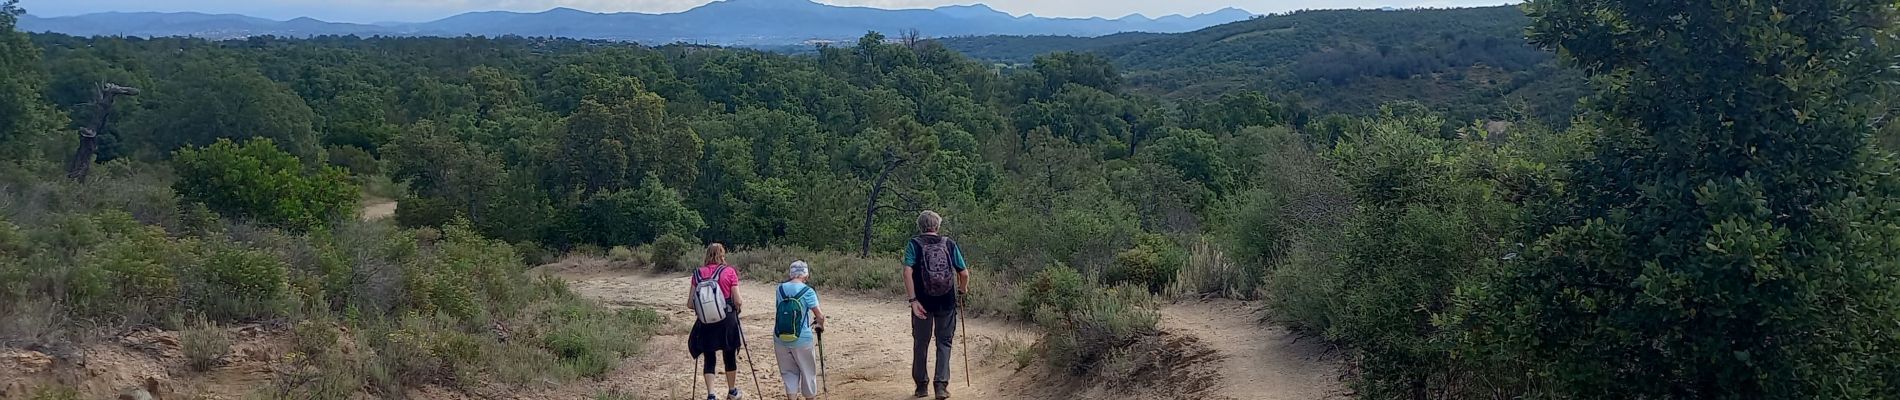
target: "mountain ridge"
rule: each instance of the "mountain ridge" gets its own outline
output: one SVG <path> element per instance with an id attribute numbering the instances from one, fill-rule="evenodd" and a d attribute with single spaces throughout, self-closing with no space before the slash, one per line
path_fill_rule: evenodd
<path id="1" fill-rule="evenodd" d="M 216 40 L 268 35 L 294 37 L 330 35 L 385 36 L 521 36 L 634 41 L 648 43 L 688 42 L 730 45 L 785 45 L 817 40 L 851 40 L 871 30 L 893 34 L 914 29 L 929 37 L 993 35 L 1034 35 L 1099 36 L 1125 32 L 1186 32 L 1254 17 L 1250 12 L 1231 7 L 1192 16 L 1171 15 L 1155 18 L 1137 13 L 1115 19 L 1040 17 L 1030 14 L 1015 16 L 981 3 L 921 9 L 887 9 L 823 4 L 808 0 L 722 0 L 674 13 L 594 12 L 561 6 L 538 12 L 500 11 L 473 11 L 427 22 L 362 24 L 324 21 L 305 16 L 283 21 L 233 14 L 216 14 L 193 12 L 108 12 L 58 17 L 22 16 L 21 30 L 87 36 L 113 35 L 147 37 L 189 36 Z"/>

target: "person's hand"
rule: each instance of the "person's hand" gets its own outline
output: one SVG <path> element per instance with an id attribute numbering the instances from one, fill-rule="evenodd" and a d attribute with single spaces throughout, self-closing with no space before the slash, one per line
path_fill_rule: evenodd
<path id="1" fill-rule="evenodd" d="M 914 300 L 909 303 L 911 307 L 914 316 L 919 319 L 929 319 L 925 311 L 920 302 Z"/>

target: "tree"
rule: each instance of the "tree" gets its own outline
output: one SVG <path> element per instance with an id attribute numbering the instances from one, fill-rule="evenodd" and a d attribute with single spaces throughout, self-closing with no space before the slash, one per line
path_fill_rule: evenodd
<path id="1" fill-rule="evenodd" d="M 1120 73 L 1106 60 L 1094 54 L 1073 52 L 1057 52 L 1036 57 L 1033 63 L 1034 70 L 1043 80 L 1040 84 L 1040 97 L 1045 98 L 1052 96 L 1069 84 L 1079 85 L 1110 93 L 1119 93 L 1122 80 Z"/>
<path id="2" fill-rule="evenodd" d="M 407 182 L 415 195 L 425 201 L 399 203 L 398 220 L 408 225 L 440 225 L 459 215 L 480 226 L 490 226 L 488 215 L 507 174 L 506 168 L 497 154 L 478 144 L 463 141 L 445 127 L 430 121 L 423 121 L 385 147 L 384 154 L 390 165 L 389 175 L 392 179 Z M 525 213 L 532 209 L 495 211 L 502 213 Z"/>
<path id="3" fill-rule="evenodd" d="M 685 206 L 683 198 L 678 192 L 664 186 L 658 177 L 648 176 L 639 188 L 597 193 L 577 210 L 585 230 L 583 236 L 587 242 L 604 245 L 629 245 L 650 243 L 661 236 L 670 234 L 690 238 L 706 226 L 699 213 Z"/>
<path id="4" fill-rule="evenodd" d="M 325 226 L 335 219 L 348 215 L 359 199 L 358 189 L 342 170 L 327 165 L 311 171 L 295 156 L 280 150 L 269 138 L 255 138 L 240 145 L 227 139 L 221 139 L 206 147 L 181 149 L 174 155 L 173 164 L 179 176 L 173 188 L 189 201 L 201 202 L 213 210 L 229 216 L 253 219 L 266 224 L 298 230 L 306 230 Z"/>
<path id="5" fill-rule="evenodd" d="M 1890 80 L 1891 51 L 1875 43 L 1894 32 L 1894 3 L 1874 0 L 1767 1 L 1757 2 L 1687 1 L 1676 2 L 1532 0 L 1532 42 L 1557 51 L 1600 83 L 1588 127 L 1602 132 L 1592 157 L 1577 164 L 1570 184 L 1568 218 L 1534 244 L 1530 259 L 1487 293 L 1494 320 L 1477 340 L 1502 344 L 1536 376 L 1547 378 L 1556 398 L 1893 398 L 1900 394 L 1900 307 L 1900 217 L 1900 186 L 1891 158 L 1868 147 L 1871 95 Z"/>
<path id="6" fill-rule="evenodd" d="M 44 76 L 39 68 L 40 50 L 34 47 L 25 34 L 15 31 L 17 16 L 25 13 L 17 5 L 17 0 L 0 1 L 0 148 L 0 158 L 18 158 L 28 154 L 28 144 L 18 140 L 25 137 L 51 132 L 57 125 L 51 116 L 52 110 L 42 101 L 40 93 L 45 84 Z"/>
<path id="7" fill-rule="evenodd" d="M 691 128 L 667 118 L 666 99 L 644 90 L 636 78 L 601 79 L 588 83 L 589 94 L 584 97 L 574 114 L 568 117 L 566 134 L 562 140 L 561 160 L 567 167 L 568 183 L 579 187 L 585 193 L 630 188 L 639 183 L 634 179 L 644 176 L 655 176 L 669 187 L 679 189 L 689 188 L 698 175 L 698 160 L 702 152 L 703 142 Z"/>
<path id="8" fill-rule="evenodd" d="M 313 128 L 314 114 L 305 102 L 288 88 L 265 77 L 256 68 L 241 61 L 212 55 L 194 54 L 191 58 L 172 70 L 156 88 L 151 88 L 146 104 L 153 108 L 141 115 L 134 131 L 135 139 L 148 144 L 151 151 L 166 152 L 185 147 L 206 146 L 220 139 L 243 140 L 254 137 L 267 138 L 293 155 L 313 160 L 320 148 L 316 133 Z"/>

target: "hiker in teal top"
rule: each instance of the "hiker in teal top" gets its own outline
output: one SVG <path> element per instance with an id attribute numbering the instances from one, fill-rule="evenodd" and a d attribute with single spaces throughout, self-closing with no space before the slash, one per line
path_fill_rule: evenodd
<path id="1" fill-rule="evenodd" d="M 815 333 L 824 329 L 825 317 L 819 308 L 819 300 L 816 290 L 807 285 L 811 268 L 803 261 L 795 261 L 788 272 L 788 280 L 776 288 L 775 301 L 778 305 L 773 334 L 773 341 L 780 371 L 789 399 L 817 399 L 819 370 L 815 346 Z"/>
<path id="2" fill-rule="evenodd" d="M 910 239 L 905 249 L 903 276 L 910 307 L 913 343 L 912 373 L 916 388 L 913 397 L 925 397 L 927 384 L 935 388 L 935 400 L 949 399 L 950 356 L 957 325 L 961 298 L 968 290 L 969 272 L 960 248 L 954 240 L 940 234 L 942 216 L 932 211 L 922 211 L 917 222 L 920 234 Z M 936 352 L 934 375 L 925 366 L 933 341 Z"/>

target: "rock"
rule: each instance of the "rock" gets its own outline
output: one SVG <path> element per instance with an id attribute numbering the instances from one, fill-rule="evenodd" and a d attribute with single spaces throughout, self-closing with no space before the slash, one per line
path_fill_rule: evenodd
<path id="1" fill-rule="evenodd" d="M 11 351 L 0 357 L 16 366 L 23 373 L 30 374 L 34 374 L 48 370 L 54 362 L 54 358 L 38 351 L 25 350 L 23 351 Z"/>

